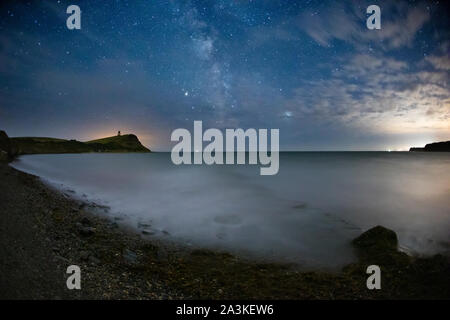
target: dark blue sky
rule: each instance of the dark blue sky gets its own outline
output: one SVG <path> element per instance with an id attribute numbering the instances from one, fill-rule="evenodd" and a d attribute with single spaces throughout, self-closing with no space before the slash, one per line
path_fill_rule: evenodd
<path id="1" fill-rule="evenodd" d="M 279 1 L 275 0 L 199 1 L 3 1 L 0 5 L 0 127 L 11 136 L 49 136 L 82 140 L 112 135 L 118 130 L 136 133 L 146 145 L 155 150 L 170 150 L 170 131 L 179 127 L 191 129 L 194 120 L 203 120 L 205 127 L 228 128 L 280 128 L 280 148 L 288 150 L 396 150 L 437 140 L 450 140 L 450 94 L 448 86 L 450 75 L 450 36 L 448 5 L 435 1 Z M 68 30 L 66 26 L 66 7 L 71 4 L 78 4 L 82 11 L 82 30 Z M 367 30 L 366 25 L 366 7 L 377 3 L 381 8 L 382 21 L 381 30 Z"/>

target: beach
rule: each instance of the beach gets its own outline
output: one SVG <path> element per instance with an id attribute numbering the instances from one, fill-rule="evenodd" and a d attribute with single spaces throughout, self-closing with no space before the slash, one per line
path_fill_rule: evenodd
<path id="1" fill-rule="evenodd" d="M 120 226 L 113 220 L 102 217 L 98 212 L 105 209 L 93 203 L 88 203 L 77 200 L 44 184 L 38 177 L 18 171 L 5 163 L 0 163 L 0 204 L 1 254 L 0 298 L 5 299 L 234 299 L 376 299 L 399 298 L 450 299 L 449 257 L 440 255 L 424 258 L 412 257 L 393 249 L 386 248 L 376 252 L 370 257 L 359 255 L 359 261 L 348 265 L 338 272 L 303 271 L 290 264 L 264 262 L 238 257 L 226 252 L 187 247 L 155 239 L 143 239 L 139 234 Z M 382 290 L 368 290 L 366 286 L 366 268 L 373 256 L 378 263 L 382 262 L 383 281 Z M 68 290 L 66 286 L 66 268 L 70 265 L 78 265 L 81 269 L 81 290 Z"/>
<path id="2" fill-rule="evenodd" d="M 183 297 L 157 279 L 143 277 L 138 273 L 132 272 L 135 262 L 134 249 L 150 246 L 140 241 L 139 237 L 123 230 L 118 231 L 112 223 L 81 209 L 86 205 L 73 200 L 41 183 L 38 177 L 20 172 L 1 162 L 0 167 L 0 182 L 1 198 L 0 202 L 1 254 L 0 299 L 170 299 Z M 80 265 L 82 272 L 82 290 L 68 290 L 66 286 L 66 268 L 71 264 Z"/>

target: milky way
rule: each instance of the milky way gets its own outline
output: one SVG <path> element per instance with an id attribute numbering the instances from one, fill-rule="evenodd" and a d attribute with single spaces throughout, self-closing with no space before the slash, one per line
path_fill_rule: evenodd
<path id="1" fill-rule="evenodd" d="M 448 86 L 450 66 L 450 30 L 447 5 L 434 1 L 279 1 L 273 0 L 233 1 L 85 1 L 1 2 L 0 10 L 0 127 L 12 136 L 51 136 L 82 139 L 114 134 L 117 130 L 136 133 L 153 150 L 167 150 L 171 147 L 170 132 L 176 128 L 192 128 L 193 120 L 202 120 L 205 127 L 226 128 L 280 128 L 280 147 L 284 150 L 396 150 L 437 140 L 450 139 L 450 94 Z M 366 8 L 372 4 L 379 4 L 382 17 L 381 30 L 368 30 L 366 26 Z M 71 4 L 78 4 L 82 11 L 81 30 L 68 30 L 66 8 Z"/>

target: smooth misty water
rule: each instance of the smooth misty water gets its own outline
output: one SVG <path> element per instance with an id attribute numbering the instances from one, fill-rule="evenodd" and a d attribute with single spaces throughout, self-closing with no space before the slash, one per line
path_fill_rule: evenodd
<path id="1" fill-rule="evenodd" d="M 399 236 L 401 246 L 417 253 L 428 254 L 448 250 L 450 238 L 450 153 L 399 153 L 369 152 L 313 153 L 280 153 L 280 172 L 274 176 L 259 176 L 259 165 L 174 166 L 168 153 L 136 154 L 84 154 L 23 156 L 12 165 L 21 170 L 41 176 L 48 181 L 75 191 L 79 195 L 111 207 L 111 215 L 123 218 L 124 223 L 152 232 L 157 236 L 186 243 L 294 262 L 311 267 L 338 267 L 354 259 L 349 242 L 363 231 L 379 224 L 395 230 Z"/>

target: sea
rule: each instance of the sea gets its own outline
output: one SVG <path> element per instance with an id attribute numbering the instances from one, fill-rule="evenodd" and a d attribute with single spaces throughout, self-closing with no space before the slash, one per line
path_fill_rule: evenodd
<path id="1" fill-rule="evenodd" d="M 24 155 L 11 164 L 15 168 L 41 177 L 43 181 L 74 197 L 109 207 L 103 214 L 109 218 L 130 228 L 145 237 L 162 239 L 188 246 L 225 251 L 248 258 L 292 263 L 307 269 L 337 269 L 355 260 L 351 240 L 372 227 L 381 225 L 395 231 L 399 238 L 400 249 L 412 254 L 426 255 L 450 251 L 450 153 L 394 152 L 280 152 L 279 173 L 271 176 L 260 175 L 260 165 L 173 165 L 169 153 L 105 153 Z"/>

